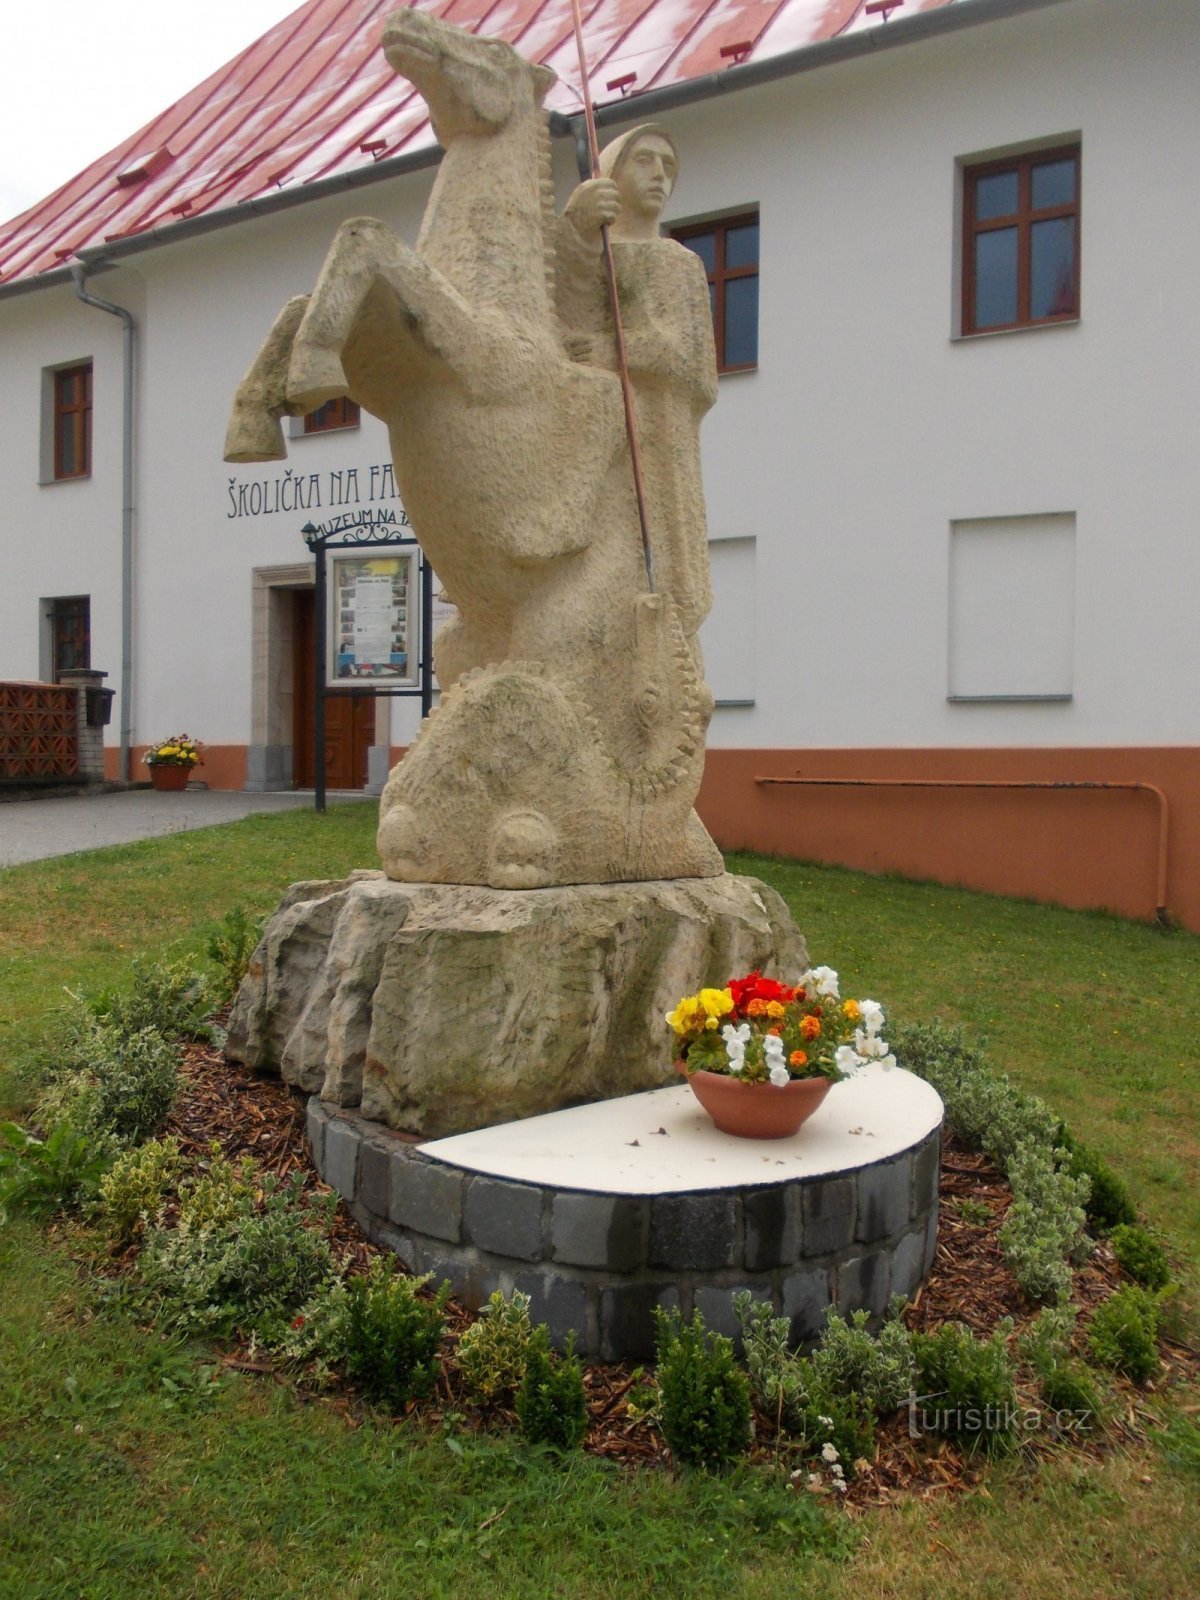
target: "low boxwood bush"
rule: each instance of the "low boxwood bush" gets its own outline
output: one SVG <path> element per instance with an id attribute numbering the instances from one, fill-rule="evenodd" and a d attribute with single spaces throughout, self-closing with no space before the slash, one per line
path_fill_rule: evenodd
<path id="1" fill-rule="evenodd" d="M 179 1181 L 183 1168 L 178 1140 L 172 1137 L 165 1140 L 151 1140 L 140 1146 L 120 1153 L 99 1183 L 96 1214 L 120 1245 L 131 1241 L 153 1221 L 167 1195 Z"/>
<path id="2" fill-rule="evenodd" d="M 516 1410 L 522 1432 L 530 1441 L 566 1451 L 578 1449 L 585 1436 L 588 1418 L 581 1364 L 574 1350 L 574 1335 L 569 1336 L 564 1354 L 557 1360 L 549 1348 L 546 1326 L 542 1324 L 534 1331 L 527 1345 L 525 1368 L 516 1396 Z"/>
<path id="3" fill-rule="evenodd" d="M 1034 1300 L 1068 1300 L 1072 1284 L 1071 1267 L 1084 1261 L 1092 1248 L 1087 1236 L 1084 1206 L 1088 1190 L 1088 1178 L 1074 1177 L 1057 1163 L 1052 1151 L 1027 1140 L 1010 1155 L 1009 1178 L 1014 1197 L 997 1239 L 1020 1287 Z"/>
<path id="4" fill-rule="evenodd" d="M 1127 1187 L 1114 1170 L 1095 1152 L 1077 1143 L 1066 1128 L 1061 1128 L 1057 1143 L 1067 1151 L 1066 1167 L 1073 1177 L 1086 1176 L 1089 1181 L 1089 1194 L 1084 1203 L 1090 1229 L 1099 1236 L 1106 1236 L 1116 1225 L 1136 1223 L 1136 1209 Z"/>
<path id="5" fill-rule="evenodd" d="M 1057 1414 L 1059 1425 L 1074 1431 L 1089 1431 L 1100 1417 L 1100 1403 L 1093 1380 L 1085 1368 L 1071 1358 L 1071 1341 L 1077 1315 L 1074 1305 L 1061 1304 L 1044 1309 L 1028 1326 L 1019 1341 L 1020 1354 L 1038 1376 L 1043 1403 Z"/>
<path id="6" fill-rule="evenodd" d="M 370 1399 L 395 1408 L 430 1394 L 439 1370 L 438 1356 L 445 1327 L 444 1309 L 451 1290 L 446 1282 L 428 1299 L 419 1294 L 429 1281 L 429 1275 L 413 1278 L 398 1273 L 389 1259 L 378 1257 L 365 1276 L 347 1282 L 344 1343 L 346 1372 Z"/>
<path id="7" fill-rule="evenodd" d="M 1118 1290 L 1097 1308 L 1088 1331 L 1088 1346 L 1094 1358 L 1100 1363 L 1143 1382 L 1154 1374 L 1159 1364 L 1157 1344 L 1160 1315 L 1160 1304 L 1157 1297 L 1141 1287 L 1130 1285 Z"/>
<path id="8" fill-rule="evenodd" d="M 141 1296 L 156 1312 L 163 1325 L 185 1334 L 228 1336 L 238 1331 L 272 1347 L 280 1343 L 299 1308 L 336 1274 L 325 1229 L 332 1209 L 329 1203 L 308 1201 L 298 1180 L 280 1186 L 268 1178 L 260 1205 L 248 1196 L 233 1214 L 203 1225 L 182 1216 L 176 1228 L 157 1226 L 149 1230 L 137 1265 Z"/>
<path id="9" fill-rule="evenodd" d="M 209 1147 L 208 1161 L 179 1187 L 179 1223 L 194 1231 L 230 1226 L 251 1209 L 257 1184 L 253 1159 L 246 1155 L 236 1164 L 224 1156 L 218 1143 L 214 1142 Z"/>
<path id="10" fill-rule="evenodd" d="M 1171 1280 L 1170 1264 L 1166 1251 L 1160 1242 L 1145 1228 L 1135 1224 L 1122 1223 L 1112 1229 L 1110 1241 L 1119 1266 L 1136 1282 L 1151 1290 L 1165 1289 Z"/>
<path id="11" fill-rule="evenodd" d="M 914 1398 L 914 1423 L 923 1430 L 943 1434 L 973 1450 L 981 1448 L 994 1454 L 1014 1443 L 1017 1416 L 1013 1366 L 1005 1343 L 1013 1324 L 1005 1318 L 987 1341 L 975 1338 L 963 1324 L 947 1323 L 932 1334 L 919 1333 L 912 1336 L 920 1393 Z"/>
<path id="12" fill-rule="evenodd" d="M 850 1465 L 873 1453 L 876 1417 L 875 1392 L 893 1393 L 898 1385 L 898 1374 L 891 1369 L 892 1354 L 885 1355 L 881 1372 L 878 1348 L 866 1349 L 863 1341 L 876 1345 L 864 1328 L 865 1318 L 846 1324 L 832 1312 L 825 1336 L 832 1334 L 823 1367 L 819 1366 L 820 1350 L 811 1357 L 798 1356 L 788 1348 L 789 1321 L 775 1317 L 770 1302 L 753 1302 L 748 1291 L 735 1295 L 734 1308 L 739 1321 L 753 1401 L 773 1427 L 814 1452 L 832 1446 L 839 1461 Z M 865 1388 L 838 1387 L 857 1380 Z"/>
<path id="13" fill-rule="evenodd" d="M 827 1324 L 811 1359 L 812 1367 L 823 1388 L 837 1394 L 858 1394 L 870 1401 L 877 1414 L 888 1415 L 906 1403 L 913 1390 L 916 1368 L 910 1335 L 900 1318 L 904 1302 L 899 1298 L 893 1302 L 876 1338 L 868 1330 L 869 1315 L 864 1309 L 851 1313 L 850 1319 L 843 1319 L 831 1305 L 826 1311 Z"/>
<path id="14" fill-rule="evenodd" d="M 678 1461 L 692 1466 L 721 1467 L 746 1450 L 751 1438 L 750 1382 L 735 1362 L 732 1340 L 707 1330 L 699 1311 L 686 1323 L 678 1311 L 656 1308 L 657 1338 L 657 1379 L 661 1395 L 662 1428 L 669 1448 Z"/>
<path id="15" fill-rule="evenodd" d="M 67 1121 L 99 1143 L 108 1138 L 114 1147 L 137 1145 L 158 1132 L 172 1109 L 178 1089 L 178 1050 L 176 1042 L 151 1025 L 129 1033 L 116 1024 L 93 1019 L 74 1036 L 71 1054 L 51 1074 L 35 1105 L 35 1117 L 42 1126 L 51 1127 Z"/>
<path id="16" fill-rule="evenodd" d="M 486 1404 L 513 1398 L 522 1381 L 534 1332 L 529 1310 L 530 1298 L 516 1289 L 508 1299 L 497 1289 L 483 1307 L 477 1320 L 462 1335 L 456 1352 L 457 1365 L 466 1390 L 475 1399 Z"/>

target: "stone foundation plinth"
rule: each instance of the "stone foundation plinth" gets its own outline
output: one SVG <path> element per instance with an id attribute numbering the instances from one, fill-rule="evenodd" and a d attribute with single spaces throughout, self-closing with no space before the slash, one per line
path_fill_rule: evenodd
<path id="1" fill-rule="evenodd" d="M 291 1084 L 398 1130 L 433 1138 L 656 1087 L 671 1080 L 672 1046 L 664 1016 L 684 994 L 755 968 L 792 980 L 808 965 L 804 942 L 779 895 L 757 880 L 732 876 L 518 890 L 392 882 L 379 872 L 359 872 L 344 881 L 293 884 L 266 930 L 231 1014 L 226 1056 L 258 1070 L 276 1070 Z"/>
<path id="2" fill-rule="evenodd" d="M 603 1360 L 643 1360 L 653 1354 L 655 1305 L 699 1309 L 710 1327 L 734 1334 L 733 1295 L 745 1288 L 790 1320 L 793 1343 L 812 1341 L 823 1326 L 826 1306 L 882 1314 L 892 1293 L 911 1295 L 930 1269 L 935 1245 L 942 1105 L 930 1086 L 902 1070 L 871 1069 L 836 1087 L 798 1135 L 779 1141 L 744 1140 L 717 1133 L 685 1084 L 421 1144 L 409 1143 L 376 1122 L 310 1100 L 308 1124 L 314 1163 L 325 1181 L 344 1195 L 365 1234 L 393 1251 L 410 1270 L 448 1279 L 469 1308 L 477 1309 L 496 1288 L 530 1294 L 534 1321 L 545 1321 L 558 1345 L 574 1330 L 580 1351 Z"/>

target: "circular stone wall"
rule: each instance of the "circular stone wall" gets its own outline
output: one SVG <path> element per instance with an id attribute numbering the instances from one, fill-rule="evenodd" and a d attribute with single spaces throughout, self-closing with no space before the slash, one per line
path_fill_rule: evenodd
<path id="1" fill-rule="evenodd" d="M 882 1314 L 892 1294 L 911 1295 L 928 1272 L 935 1248 L 942 1104 L 932 1087 L 903 1070 L 873 1067 L 834 1087 L 816 1114 L 791 1138 L 764 1142 L 717 1133 L 685 1084 L 588 1105 L 430 1142 L 416 1143 L 368 1119 L 309 1100 L 308 1129 L 314 1163 L 323 1180 L 342 1194 L 366 1236 L 394 1252 L 409 1270 L 448 1279 L 469 1309 L 478 1309 L 495 1288 L 527 1292 L 534 1321 L 545 1321 L 558 1346 L 573 1329 L 580 1352 L 609 1361 L 646 1359 L 653 1354 L 655 1306 L 698 1309 L 710 1328 L 734 1335 L 733 1296 L 743 1288 L 790 1320 L 793 1343 L 808 1343 L 820 1333 L 827 1305 Z"/>

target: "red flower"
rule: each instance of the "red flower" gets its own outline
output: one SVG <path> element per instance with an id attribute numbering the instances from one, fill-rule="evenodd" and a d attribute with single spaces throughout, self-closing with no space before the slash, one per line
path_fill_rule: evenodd
<path id="1" fill-rule="evenodd" d="M 773 979 L 763 977 L 760 972 L 755 971 L 740 979 L 730 979 L 728 984 L 734 1003 L 735 1016 L 743 1017 L 747 1015 L 750 1002 L 756 1000 L 763 1002 L 777 1001 L 786 1004 L 794 999 L 796 990 Z"/>

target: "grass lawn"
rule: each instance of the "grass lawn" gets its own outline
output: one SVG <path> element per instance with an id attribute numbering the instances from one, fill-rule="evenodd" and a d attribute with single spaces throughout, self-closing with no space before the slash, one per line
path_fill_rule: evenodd
<path id="1" fill-rule="evenodd" d="M 1093 1462 L 1065 1455 L 1034 1471 L 1019 1458 L 991 1469 L 984 1492 L 846 1522 L 783 1488 L 783 1471 L 716 1478 L 622 1475 L 591 1459 L 562 1466 L 510 1439 L 483 1439 L 353 1419 L 335 1404 L 300 1400 L 286 1387 L 221 1371 L 200 1353 L 149 1337 L 97 1301 L 98 1289 L 71 1261 L 74 1236 L 9 1224 L 0 1238 L 0 1600 L 125 1596 L 467 1596 L 483 1586 L 495 1596 L 830 1597 L 1043 1597 L 1110 1600 L 1200 1593 L 1198 1395 L 1163 1400 L 1163 1431 L 1140 1449 Z M 1093 916 L 823 868 L 737 857 L 730 867 L 767 878 L 790 903 L 815 959 L 838 967 L 848 992 L 872 995 L 898 1017 L 955 1019 L 988 1036 L 995 1064 L 1048 1100 L 1123 1173 L 1195 1285 L 1200 1253 L 1200 1201 L 1192 1181 L 1200 1139 L 1197 1079 L 1200 939 Z M 289 881 L 373 864 L 374 805 L 260 816 L 219 828 L 0 871 L 0 1098 L 18 1104 L 25 1051 L 63 987 L 114 984 L 136 952 L 202 951 L 207 929 L 235 904 L 266 911 Z"/>

